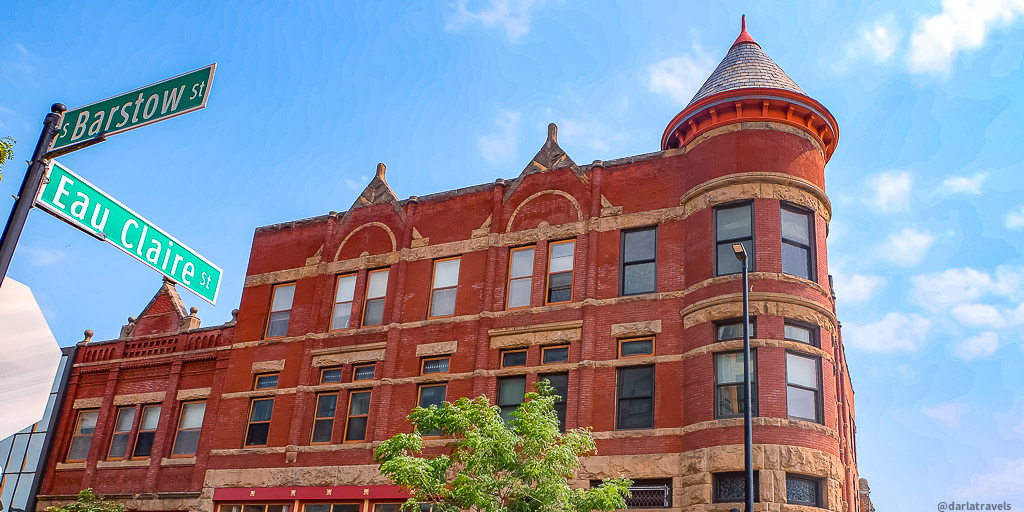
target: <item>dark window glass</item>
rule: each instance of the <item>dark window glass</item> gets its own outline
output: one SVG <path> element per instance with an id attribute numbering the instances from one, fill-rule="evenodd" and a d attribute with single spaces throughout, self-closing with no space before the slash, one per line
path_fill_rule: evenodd
<path id="1" fill-rule="evenodd" d="M 734 339 L 743 339 L 743 324 L 741 318 L 740 320 L 721 323 L 716 325 L 716 341 L 724 341 Z M 748 329 L 750 338 L 756 337 L 755 328 L 756 326 L 754 317 L 751 317 Z"/>
<path id="2" fill-rule="evenodd" d="M 270 312 L 268 322 L 266 337 L 278 337 L 286 335 L 295 291 L 295 284 L 288 284 L 274 287 Z"/>
<path id="3" fill-rule="evenodd" d="M 732 249 L 732 244 L 737 243 L 742 244 L 747 254 L 748 268 L 751 272 L 756 269 L 753 247 L 752 216 L 752 204 L 748 203 L 743 205 L 715 208 L 716 271 L 716 275 L 724 275 L 742 272 L 742 265 L 735 255 Z"/>
<path id="4" fill-rule="evenodd" d="M 654 292 L 656 287 L 656 228 L 651 228 L 628 231 L 622 232 L 622 250 L 620 274 L 621 278 L 621 295 L 627 295 Z"/>
<path id="5" fill-rule="evenodd" d="M 264 375 L 257 375 L 255 382 L 254 389 L 261 389 L 276 388 L 278 383 L 278 374 L 268 374 Z"/>
<path id="6" fill-rule="evenodd" d="M 716 408 L 716 418 L 725 418 L 742 416 L 745 410 L 743 368 L 743 352 L 731 352 L 715 354 Z M 757 416 L 756 351 L 751 349 L 751 389 L 752 415 Z"/>
<path id="7" fill-rule="evenodd" d="M 96 425 L 98 414 L 98 410 L 83 410 L 78 412 L 78 417 L 67 457 L 67 461 L 81 461 L 87 458 Z"/>
<path id="8" fill-rule="evenodd" d="M 713 502 L 718 503 L 741 503 L 745 502 L 745 473 L 741 471 L 734 472 L 713 473 Z M 753 471 L 753 502 L 759 502 L 759 471 Z"/>
<path id="9" fill-rule="evenodd" d="M 547 303 L 567 302 L 572 300 L 572 290 L 575 240 L 549 243 L 548 288 Z"/>
<path id="10" fill-rule="evenodd" d="M 245 442 L 245 446 L 263 446 L 267 444 L 269 431 L 269 427 L 273 409 L 274 398 L 252 400 L 251 408 L 248 427 Z"/>
<path id="11" fill-rule="evenodd" d="M 126 455 L 131 431 L 133 426 L 136 410 L 136 406 L 119 407 L 110 446 L 108 452 L 107 459 L 112 460 L 123 459 Z"/>
<path id="12" fill-rule="evenodd" d="M 375 364 L 370 364 L 366 365 L 362 365 L 354 367 L 353 377 L 353 381 L 372 380 L 375 376 Z"/>
<path id="13" fill-rule="evenodd" d="M 345 441 L 349 442 L 356 441 L 362 441 L 366 439 L 366 432 L 370 402 L 372 391 L 354 391 L 350 393 L 349 408 L 345 437 Z"/>
<path id="14" fill-rule="evenodd" d="M 317 395 L 315 407 L 315 412 L 314 421 L 311 438 L 311 443 L 330 443 L 331 441 L 337 402 L 337 393 L 326 393 Z"/>
<path id="15" fill-rule="evenodd" d="M 795 275 L 809 279 L 813 279 L 812 264 L 812 257 L 811 234 L 813 226 L 813 219 L 811 213 L 783 206 L 781 210 L 782 254 L 782 269 L 784 273 Z"/>
<path id="16" fill-rule="evenodd" d="M 422 374 L 445 373 L 449 371 L 449 359 L 447 356 L 442 358 L 436 358 L 424 359 L 422 365 Z"/>
<path id="17" fill-rule="evenodd" d="M 654 339 L 646 339 L 642 340 L 620 341 L 620 357 L 642 356 L 647 355 L 653 355 L 654 349 Z"/>
<path id="18" fill-rule="evenodd" d="M 820 358 L 787 353 L 786 358 L 787 390 L 787 408 L 789 417 L 821 423 L 820 362 Z"/>
<path id="19" fill-rule="evenodd" d="M 654 370 L 652 366 L 622 368 L 618 369 L 618 396 L 616 429 L 622 429 L 653 428 L 654 406 Z"/>
<path id="20" fill-rule="evenodd" d="M 518 367 L 527 365 L 527 352 L 524 350 L 520 350 L 516 351 L 508 351 L 501 354 L 502 359 L 501 364 L 502 367 Z"/>
<path id="21" fill-rule="evenodd" d="M 523 401 L 525 392 L 526 379 L 522 376 L 518 377 L 506 377 L 498 379 L 497 404 L 501 410 L 501 416 L 506 423 L 512 419 L 511 414 Z"/>
<path id="22" fill-rule="evenodd" d="M 360 505 L 356 504 L 334 504 L 332 512 L 360 512 Z"/>
<path id="23" fill-rule="evenodd" d="M 303 508 L 304 512 L 331 512 L 331 504 L 305 504 Z"/>
<path id="24" fill-rule="evenodd" d="M 342 368 L 331 368 L 322 370 L 320 383 L 336 383 L 341 382 L 342 372 Z"/>
<path id="25" fill-rule="evenodd" d="M 446 384 L 420 386 L 419 407 L 428 408 L 432 406 L 442 407 L 444 403 L 446 392 Z M 436 429 L 422 435 L 426 436 L 437 436 L 441 435 L 441 429 Z"/>
<path id="26" fill-rule="evenodd" d="M 786 481 L 786 499 L 788 504 L 802 505 L 816 507 L 822 507 L 821 490 L 821 479 L 817 478 L 800 475 L 793 475 L 787 474 Z"/>
<path id="27" fill-rule="evenodd" d="M 547 374 L 538 376 L 542 379 L 548 379 L 550 387 L 554 387 L 557 398 L 554 404 L 554 408 L 558 417 L 560 424 L 560 432 L 566 432 L 566 417 L 567 409 L 566 407 L 568 391 L 568 373 L 556 373 L 554 374 Z"/>
<path id="28" fill-rule="evenodd" d="M 194 402 L 182 404 L 179 420 L 178 428 L 172 451 L 172 456 L 190 455 L 194 455 L 197 451 L 199 437 L 205 414 L 206 402 Z"/>
<path id="29" fill-rule="evenodd" d="M 542 364 L 546 364 L 568 362 L 568 354 L 569 346 L 559 346 L 557 347 L 546 347 L 542 348 Z"/>
<path id="30" fill-rule="evenodd" d="M 148 405 L 143 407 L 142 416 L 136 437 L 135 446 L 132 455 L 133 458 L 141 458 L 150 457 L 156 432 L 159 425 L 159 419 L 161 412 L 161 406 L 157 405 Z"/>

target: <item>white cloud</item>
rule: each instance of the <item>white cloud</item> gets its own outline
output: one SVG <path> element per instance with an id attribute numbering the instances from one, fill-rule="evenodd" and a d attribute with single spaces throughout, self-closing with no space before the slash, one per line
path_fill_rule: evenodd
<path id="1" fill-rule="evenodd" d="M 508 40 L 512 42 L 518 42 L 522 36 L 526 35 L 530 32 L 533 15 L 533 10 L 543 4 L 543 0 L 489 0 L 486 6 L 475 12 L 467 9 L 467 0 L 458 0 L 455 11 L 449 18 L 446 26 L 447 30 L 460 29 L 478 23 L 488 28 L 500 25 L 505 29 Z"/>
<path id="2" fill-rule="evenodd" d="M 937 405 L 932 407 L 926 406 L 921 408 L 921 412 L 925 415 L 937 421 L 946 427 L 955 430 L 961 428 L 961 417 L 971 410 L 967 404 L 950 402 Z"/>
<path id="3" fill-rule="evenodd" d="M 692 98 L 707 78 L 714 70 L 714 61 L 699 47 L 695 45 L 691 53 L 665 59 L 652 64 L 648 68 L 649 87 L 652 92 L 668 94 L 673 100 L 682 105 L 687 104 Z"/>
<path id="4" fill-rule="evenodd" d="M 519 136 L 519 127 L 522 116 L 522 112 L 501 111 L 495 121 L 497 132 L 479 137 L 478 142 L 482 156 L 490 162 L 499 162 L 508 160 L 514 155 L 517 148 Z"/>
<path id="5" fill-rule="evenodd" d="M 921 19 L 911 37 L 910 50 L 906 59 L 909 70 L 915 73 L 931 73 L 948 74 L 954 60 L 960 52 L 979 48 L 983 46 L 989 33 L 995 28 L 1012 24 L 1024 11 L 1024 0 L 942 0 L 942 10 L 939 14 Z"/>
<path id="6" fill-rule="evenodd" d="M 371 178 L 364 175 L 360 175 L 355 178 L 344 178 L 344 184 L 352 190 L 358 194 L 362 193 L 371 180 Z"/>
<path id="7" fill-rule="evenodd" d="M 865 350 L 879 352 L 906 351 L 918 351 L 923 344 L 930 329 L 931 321 L 921 315 L 890 312 L 877 322 L 863 325 L 855 324 L 849 324 L 843 329 L 844 341 L 851 346 Z"/>
<path id="8" fill-rule="evenodd" d="M 981 357 L 986 357 L 995 353 L 999 346 L 999 339 L 997 334 L 991 331 L 987 331 L 975 336 L 967 339 L 957 344 L 954 349 L 956 356 L 966 360 L 972 360 Z"/>
<path id="9" fill-rule="evenodd" d="M 579 120 L 562 118 L 557 123 L 560 141 L 568 140 L 574 143 L 581 143 L 597 151 L 610 151 L 609 142 L 620 142 L 625 139 L 624 133 L 611 131 L 605 123 L 598 121 L 591 121 L 583 122 Z"/>
<path id="10" fill-rule="evenodd" d="M 995 468 L 972 476 L 968 485 L 953 490 L 953 494 L 958 498 L 994 498 L 1004 496 L 1010 496 L 1024 493 L 1024 459 L 1000 459 L 995 459 Z"/>
<path id="11" fill-rule="evenodd" d="M 981 171 L 969 176 L 954 176 L 947 178 L 943 181 L 943 188 L 948 193 L 961 193 L 973 195 L 977 195 L 981 193 L 981 187 L 989 176 L 989 173 Z"/>
<path id="12" fill-rule="evenodd" d="M 885 62 L 893 55 L 902 38 L 902 34 L 894 12 L 889 12 L 874 22 L 860 26 L 857 31 L 859 37 L 846 45 L 846 55 L 852 59 L 857 59 L 863 56 L 871 57 L 876 63 Z"/>
<path id="13" fill-rule="evenodd" d="M 856 274 L 848 276 L 837 272 L 833 277 L 833 281 L 837 299 L 845 303 L 855 303 L 867 301 L 872 297 L 876 289 L 884 285 L 886 281 L 883 277 L 874 275 L 866 275 Z"/>
<path id="14" fill-rule="evenodd" d="M 1021 287 L 1024 282 L 1024 273 L 1019 269 L 1008 267 L 1000 267 L 992 274 L 969 267 L 947 269 L 941 272 L 915 276 L 911 278 L 912 288 L 910 296 L 914 302 L 934 312 L 941 312 L 959 305 L 976 303 L 981 298 L 989 294 L 1014 299 L 1021 294 Z"/>
<path id="15" fill-rule="evenodd" d="M 1024 228 L 1024 205 L 1021 205 L 1014 209 L 1008 212 L 1004 218 L 1004 226 L 1010 230 L 1015 230 Z"/>
<path id="16" fill-rule="evenodd" d="M 1002 315 L 996 307 L 988 304 L 963 304 L 954 307 L 951 312 L 956 320 L 962 324 L 973 327 L 980 327 L 995 328 L 1002 327 L 1005 323 Z"/>
<path id="17" fill-rule="evenodd" d="M 899 265 L 910 266 L 921 262 L 937 238 L 928 231 L 917 227 L 912 227 L 889 235 L 883 247 L 883 257 L 888 260 Z"/>
<path id="18" fill-rule="evenodd" d="M 886 172 L 870 178 L 867 183 L 872 190 L 872 202 L 874 206 L 883 211 L 889 212 L 903 210 L 909 206 L 909 200 L 912 188 L 913 180 L 910 172 Z"/>

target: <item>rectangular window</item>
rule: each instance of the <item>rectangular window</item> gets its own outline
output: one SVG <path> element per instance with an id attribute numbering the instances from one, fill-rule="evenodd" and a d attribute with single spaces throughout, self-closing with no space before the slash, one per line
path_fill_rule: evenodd
<path id="1" fill-rule="evenodd" d="M 333 504 L 325 503 L 308 503 L 303 505 L 303 512 L 360 512 L 361 506 L 357 503 L 337 503 Z"/>
<path id="2" fill-rule="evenodd" d="M 743 324 L 742 319 L 735 319 L 716 324 L 716 341 L 724 341 L 736 339 L 743 340 Z M 756 338 L 756 324 L 755 317 L 751 316 L 748 328 L 750 338 Z"/>
<path id="3" fill-rule="evenodd" d="M 522 367 L 527 366 L 527 352 L 524 348 L 523 350 L 510 350 L 501 352 L 501 359 L 500 366 L 501 368 L 516 367 Z"/>
<path id="4" fill-rule="evenodd" d="M 672 483 L 671 479 L 634 479 L 633 483 L 630 487 L 631 497 L 626 499 L 627 509 L 671 508 L 672 487 Z"/>
<path id="5" fill-rule="evenodd" d="M 786 322 L 784 328 L 784 338 L 787 340 L 799 342 L 818 347 L 820 346 L 817 334 L 818 334 L 817 329 L 811 328 L 801 324 Z"/>
<path id="6" fill-rule="evenodd" d="M 435 384 L 431 385 L 421 385 L 419 389 L 418 407 L 428 408 L 432 406 L 442 407 L 444 403 L 446 395 L 446 384 Z M 440 429 L 436 429 L 423 435 L 427 437 L 442 435 Z"/>
<path id="7" fill-rule="evenodd" d="M 371 394 L 371 390 L 358 390 L 350 392 L 349 399 L 349 404 L 344 442 L 348 442 L 365 441 Z"/>
<path id="8" fill-rule="evenodd" d="M 567 398 L 568 392 L 568 373 L 555 373 L 553 374 L 545 374 L 538 376 L 542 379 L 547 379 L 550 386 L 554 388 L 557 398 L 554 404 L 554 408 L 559 418 L 560 431 L 564 433 L 566 430 Z"/>
<path id="9" fill-rule="evenodd" d="M 813 279 L 813 255 L 812 244 L 813 220 L 812 213 L 806 211 L 783 205 L 781 209 L 782 269 L 783 273 L 799 276 L 809 279 Z"/>
<path id="10" fill-rule="evenodd" d="M 271 307 L 267 324 L 266 334 L 266 338 L 287 336 L 289 320 L 294 297 L 295 287 L 295 283 L 290 284 L 278 285 L 273 288 Z"/>
<path id="11" fill-rule="evenodd" d="M 569 345 L 562 345 L 560 346 L 542 347 L 542 364 L 551 364 L 568 362 L 569 358 L 568 355 L 569 349 Z"/>
<path id="12" fill-rule="evenodd" d="M 786 500 L 788 504 L 809 506 L 814 507 L 822 507 L 822 479 L 804 475 L 790 474 L 786 474 Z"/>
<path id="13" fill-rule="evenodd" d="M 117 416 L 111 441 L 107 456 L 107 460 L 119 460 L 125 458 L 127 451 L 129 440 L 135 417 L 136 408 L 133 404 L 132 406 L 120 407 L 117 411 Z"/>
<path id="14" fill-rule="evenodd" d="M 353 370 L 353 376 L 352 381 L 374 380 L 375 376 L 375 362 L 370 364 L 356 365 Z"/>
<path id="15" fill-rule="evenodd" d="M 506 308 L 510 309 L 529 306 L 531 302 L 535 250 L 534 246 L 510 249 L 509 277 Z"/>
<path id="16" fill-rule="evenodd" d="M 499 378 L 497 383 L 498 385 L 496 404 L 500 407 L 502 419 L 507 423 L 512 419 L 511 414 L 524 400 L 526 381 L 525 375 L 516 377 L 509 377 Z"/>
<path id="17" fill-rule="evenodd" d="M 92 440 L 95 430 L 98 414 L 98 410 L 79 410 L 67 457 L 67 462 L 82 461 L 87 459 Z"/>
<path id="18" fill-rule="evenodd" d="M 454 315 L 460 264 L 460 257 L 434 261 L 432 289 L 430 298 L 429 317 L 436 317 Z"/>
<path id="19" fill-rule="evenodd" d="M 135 441 L 135 445 L 132 454 L 133 459 L 150 457 L 152 450 L 156 432 L 159 425 L 159 419 L 162 409 L 160 405 L 145 405 L 142 410 L 141 419 Z"/>
<path id="20" fill-rule="evenodd" d="M 618 357 L 623 358 L 629 357 L 650 356 L 654 354 L 654 338 L 646 338 L 648 339 L 628 340 L 619 340 L 619 353 Z"/>
<path id="21" fill-rule="evenodd" d="M 555 303 L 568 302 L 572 301 L 572 293 L 575 240 L 549 243 L 549 251 L 547 297 L 546 302 L 550 304 Z"/>
<path id="22" fill-rule="evenodd" d="M 742 265 L 733 252 L 732 245 L 736 243 L 742 244 L 747 254 L 748 268 L 751 272 L 756 270 L 752 228 L 753 224 L 752 212 L 753 210 L 752 203 L 744 204 L 718 208 L 714 209 L 715 223 L 716 257 L 716 275 L 728 275 L 742 272 Z"/>
<path id="23" fill-rule="evenodd" d="M 342 376 L 342 367 L 336 367 L 334 368 L 325 368 L 321 370 L 320 383 L 340 383 Z"/>
<path id="24" fill-rule="evenodd" d="M 244 446 L 266 446 L 268 441 L 269 428 L 273 410 L 274 398 L 263 398 L 261 399 L 253 399 L 250 405 L 249 420 L 247 426 L 244 442 Z"/>
<path id="25" fill-rule="evenodd" d="M 620 296 L 655 292 L 656 288 L 656 227 L 646 228 L 622 232 L 621 241 L 622 246 L 620 260 Z"/>
<path id="26" fill-rule="evenodd" d="M 745 472 L 742 471 L 713 473 L 713 503 L 744 503 L 746 494 L 745 489 L 746 485 Z M 759 471 L 753 471 L 753 502 L 759 502 Z"/>
<path id="27" fill-rule="evenodd" d="M 350 274 L 337 277 L 336 292 L 333 309 L 330 330 L 336 330 L 350 327 L 351 314 L 353 305 L 356 280 L 356 274 Z"/>
<path id="28" fill-rule="evenodd" d="M 277 387 L 279 374 L 275 373 L 269 373 L 267 374 L 262 374 L 256 375 L 254 383 L 254 389 L 271 389 Z"/>
<path id="29" fill-rule="evenodd" d="M 787 352 L 786 357 L 787 391 L 787 408 L 789 417 L 822 423 L 821 410 L 820 358 L 807 356 Z"/>
<path id="30" fill-rule="evenodd" d="M 200 401 L 198 402 L 187 402 L 182 404 L 180 417 L 171 454 L 172 457 L 179 456 L 191 456 L 197 454 L 198 441 L 205 414 L 206 401 Z"/>
<path id="31" fill-rule="evenodd" d="M 337 393 L 321 393 L 316 396 L 314 420 L 312 430 L 310 444 L 322 444 L 331 442 L 338 395 Z"/>
<path id="32" fill-rule="evenodd" d="M 654 366 L 643 366 L 641 367 L 633 367 L 619 368 L 618 372 L 616 430 L 630 429 L 653 428 L 654 408 Z"/>
<path id="33" fill-rule="evenodd" d="M 379 325 L 383 323 L 384 306 L 386 295 L 388 281 L 389 269 L 381 269 L 370 272 L 367 279 L 366 291 L 364 297 L 363 320 L 362 325 L 366 326 Z"/>
<path id="34" fill-rule="evenodd" d="M 449 356 L 444 356 L 442 357 L 437 357 L 423 358 L 421 364 L 421 375 L 440 373 L 447 373 L 449 370 Z"/>
<path id="35" fill-rule="evenodd" d="M 745 411 L 743 365 L 743 353 L 739 352 L 715 353 L 716 418 L 726 418 L 743 416 Z M 751 350 L 750 363 L 752 416 L 757 416 L 757 377 L 756 350 Z"/>

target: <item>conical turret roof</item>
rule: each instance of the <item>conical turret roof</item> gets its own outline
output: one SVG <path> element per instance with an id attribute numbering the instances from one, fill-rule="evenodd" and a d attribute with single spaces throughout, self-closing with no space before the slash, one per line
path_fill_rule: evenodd
<path id="1" fill-rule="evenodd" d="M 802 90 L 761 48 L 746 31 L 744 16 L 741 32 L 727 54 L 687 106 L 691 105 L 709 96 L 726 91 L 750 88 L 761 88 L 780 89 L 805 94 Z"/>

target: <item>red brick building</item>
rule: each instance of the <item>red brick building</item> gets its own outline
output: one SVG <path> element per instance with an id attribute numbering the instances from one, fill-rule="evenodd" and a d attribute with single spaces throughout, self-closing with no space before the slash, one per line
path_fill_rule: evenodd
<path id="1" fill-rule="evenodd" d="M 726 510 L 742 501 L 741 284 L 731 243 L 743 243 L 750 255 L 754 372 L 754 465 L 760 510 L 859 511 L 853 399 L 827 267 L 826 238 L 831 213 L 823 172 L 838 140 L 838 125 L 827 109 L 802 91 L 744 30 L 691 103 L 668 123 L 658 152 L 580 166 L 559 147 L 553 124 L 541 149 L 517 178 L 400 201 L 388 185 L 384 165 L 349 210 L 256 229 L 237 321 L 202 329 L 168 282 L 117 340 L 81 344 L 39 501 L 40 506 L 66 501 L 84 486 L 125 501 L 134 509 L 239 512 L 330 512 L 386 512 L 404 496 L 379 476 L 371 454 L 376 443 L 410 427 L 405 417 L 413 407 L 482 394 L 507 410 L 521 401 L 524 388 L 548 377 L 564 398 L 558 409 L 567 428 L 592 427 L 600 453 L 587 459 L 577 482 L 622 475 L 637 481 L 633 507 L 691 511 Z"/>

